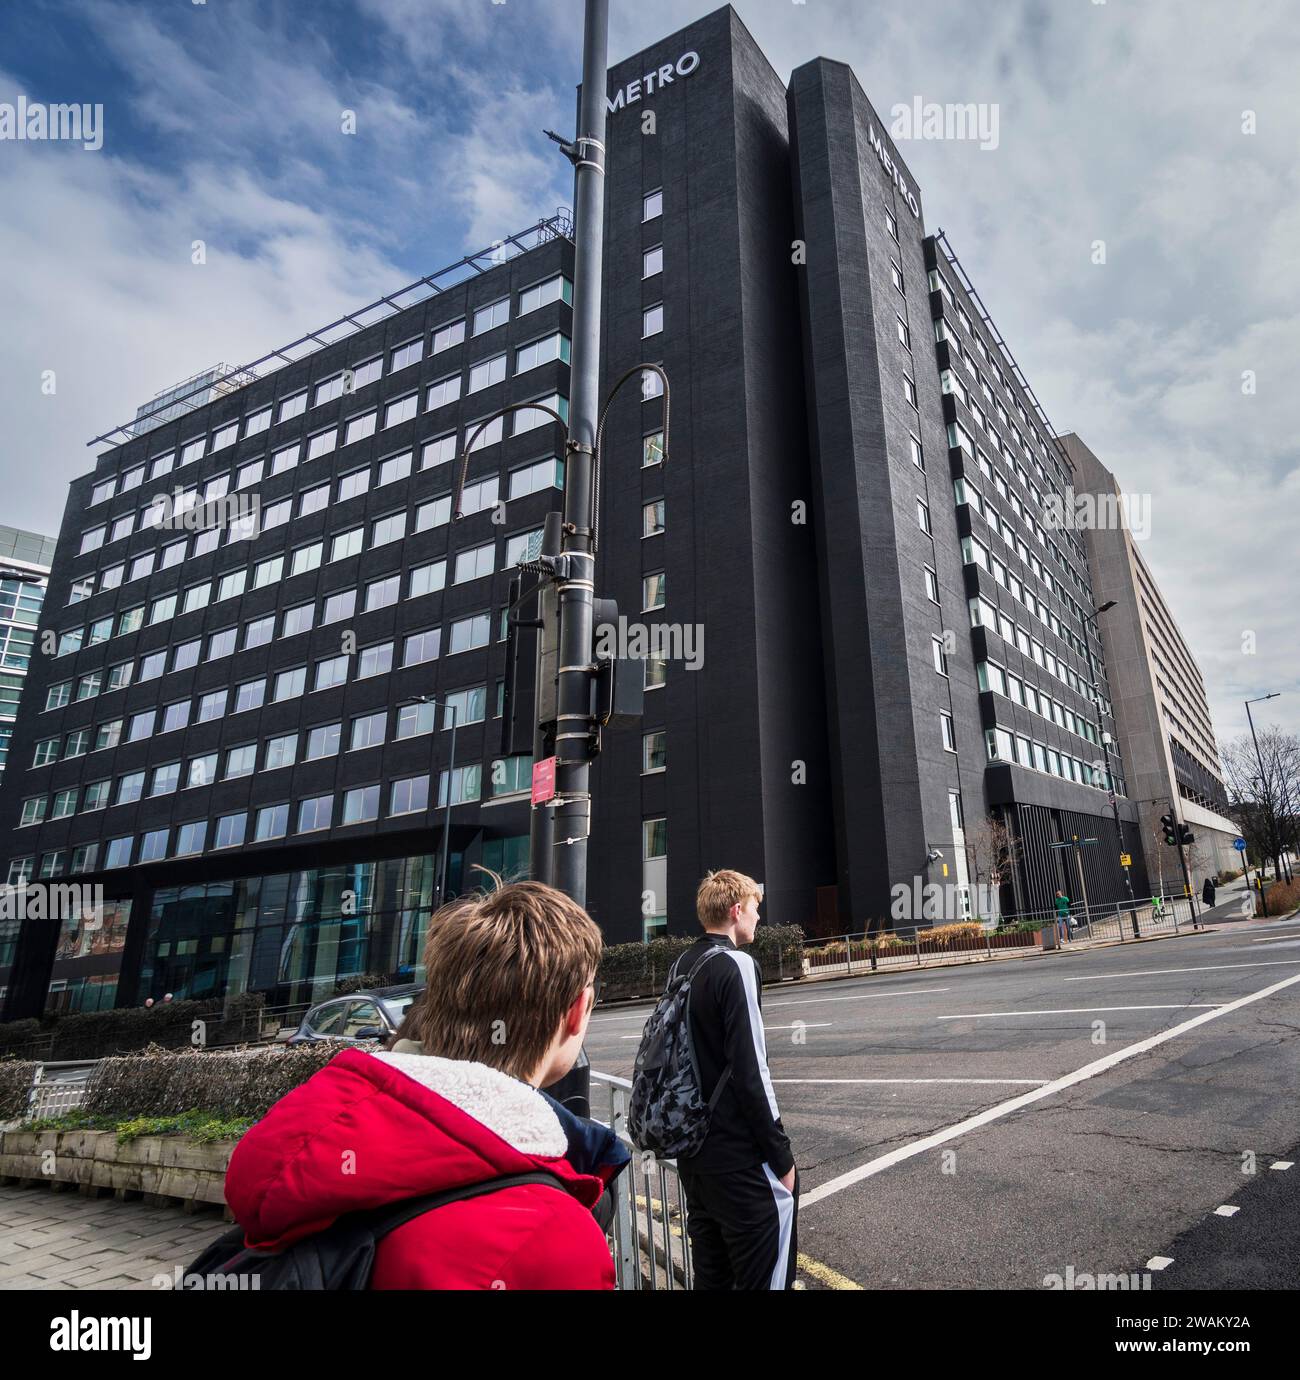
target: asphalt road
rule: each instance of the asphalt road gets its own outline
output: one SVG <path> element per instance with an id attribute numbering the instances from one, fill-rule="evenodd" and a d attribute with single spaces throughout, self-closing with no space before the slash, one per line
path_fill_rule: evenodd
<path id="1" fill-rule="evenodd" d="M 807 1287 L 1042 1288 L 1055 1277 L 1151 1273 L 1153 1288 L 1300 1287 L 1300 1167 L 1282 1168 L 1300 1159 L 1300 922 L 1259 919 L 1179 938 L 963 967 L 764 989 L 764 1014 L 772 1075 L 801 1171 L 800 1248 Z M 593 1069 L 628 1076 L 647 1007 L 597 1013 L 586 1042 Z"/>

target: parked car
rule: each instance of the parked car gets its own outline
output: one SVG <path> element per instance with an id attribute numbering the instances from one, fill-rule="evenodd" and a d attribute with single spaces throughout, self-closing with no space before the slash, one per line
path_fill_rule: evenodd
<path id="1" fill-rule="evenodd" d="M 339 1039 L 360 1045 L 387 1041 L 399 1027 L 408 1007 L 424 989 L 419 983 L 359 991 L 325 1001 L 310 1009 L 299 1026 L 286 1042 L 292 1045 L 317 1042 L 326 1039 Z"/>

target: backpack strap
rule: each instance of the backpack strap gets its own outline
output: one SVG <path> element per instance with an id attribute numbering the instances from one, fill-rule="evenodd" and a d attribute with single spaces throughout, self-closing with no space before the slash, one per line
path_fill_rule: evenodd
<path id="1" fill-rule="evenodd" d="M 359 1216 L 364 1216 L 377 1240 L 427 1212 L 452 1203 L 490 1194 L 504 1189 L 531 1184 L 539 1184 L 551 1187 L 561 1192 L 568 1192 L 557 1175 L 544 1171 L 536 1171 L 498 1177 L 433 1194 L 410 1198 Z"/>
<path id="2" fill-rule="evenodd" d="M 724 1068 L 708 1101 L 707 1107 L 710 1115 L 715 1108 L 731 1077 L 732 1066 L 729 1062 Z M 724 951 L 720 946 L 711 946 L 693 965 L 688 976 L 692 981 L 704 965 L 711 958 Z M 687 1016 L 687 1031 L 690 1042 L 690 1056 L 696 1072 L 697 1083 L 699 1078 L 698 1062 L 695 1055 L 693 1038 L 690 1038 L 689 1009 Z M 689 993 L 687 1004 L 689 1008 Z"/>

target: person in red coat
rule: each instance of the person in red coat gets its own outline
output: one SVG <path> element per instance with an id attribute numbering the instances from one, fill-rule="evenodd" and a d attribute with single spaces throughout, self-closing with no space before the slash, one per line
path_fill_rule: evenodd
<path id="1" fill-rule="evenodd" d="M 428 987 L 410 1010 L 392 1050 L 374 1053 L 351 1047 L 274 1105 L 241 1139 L 229 1163 L 225 1194 L 251 1248 L 276 1251 L 332 1224 L 341 1214 L 539 1169 L 559 1178 L 563 1191 L 543 1183 L 515 1186 L 438 1207 L 380 1239 L 370 1286 L 375 1289 L 613 1289 L 611 1250 L 591 1211 L 629 1155 L 606 1128 L 578 1118 L 538 1090 L 568 1073 L 581 1048 L 592 1006 L 602 936 L 594 923 L 574 901 L 541 883 L 520 882 L 451 903 L 432 918 L 425 954 Z"/>

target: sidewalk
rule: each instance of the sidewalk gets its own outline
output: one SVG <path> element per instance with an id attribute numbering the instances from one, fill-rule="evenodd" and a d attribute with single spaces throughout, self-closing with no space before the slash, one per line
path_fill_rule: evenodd
<path id="1" fill-rule="evenodd" d="M 173 1277 L 176 1266 L 184 1267 L 227 1228 L 218 1209 L 187 1214 L 180 1206 L 150 1206 L 142 1201 L 119 1201 L 111 1197 L 92 1199 L 73 1191 L 54 1191 L 47 1184 L 32 1187 L 0 1186 L 0 1290 L 97 1288 L 138 1290 L 156 1288 L 155 1276 Z"/>

